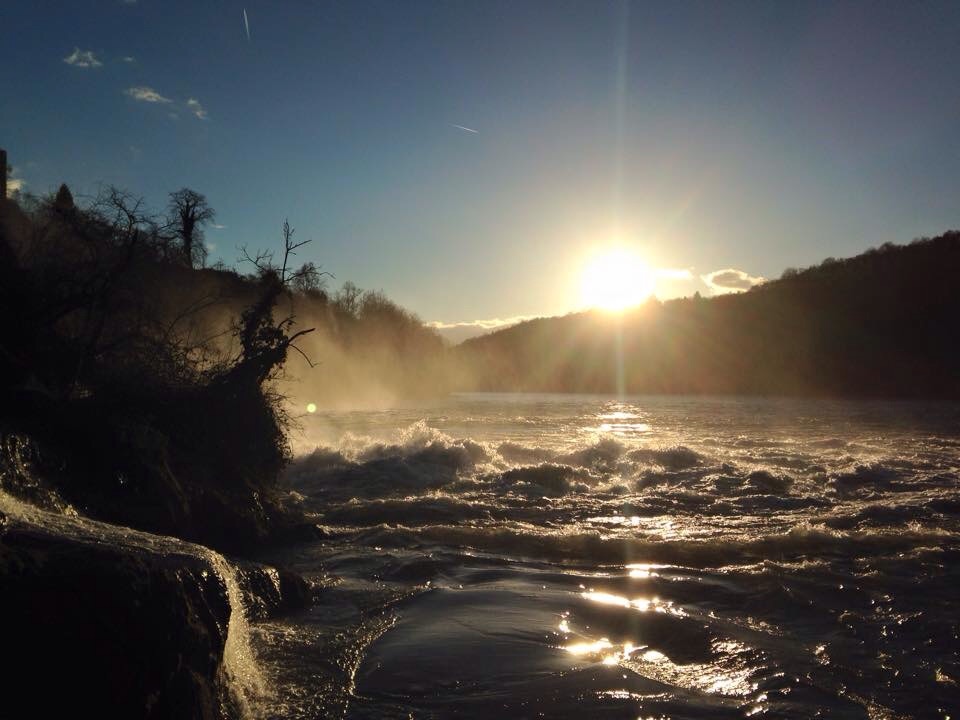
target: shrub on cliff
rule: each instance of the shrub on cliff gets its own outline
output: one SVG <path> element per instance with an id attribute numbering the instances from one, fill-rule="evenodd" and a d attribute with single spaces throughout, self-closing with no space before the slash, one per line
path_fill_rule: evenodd
<path id="1" fill-rule="evenodd" d="M 294 315 L 279 312 L 278 303 L 291 296 L 286 272 L 264 272 L 254 287 L 255 302 L 234 321 L 233 343 L 199 333 L 194 321 L 198 307 L 217 302 L 216 297 L 180 302 L 170 278 L 188 270 L 168 258 L 164 227 L 143 210 L 141 201 L 112 189 L 86 207 L 77 207 L 63 190 L 53 199 L 31 201 L 24 210 L 7 201 L 0 208 L 0 430 L 29 432 L 43 442 L 57 459 L 45 468 L 66 498 L 93 516 L 231 549 L 239 549 L 289 528 L 275 481 L 289 456 L 282 400 L 271 387 L 297 337 L 310 330 L 293 331 Z"/>

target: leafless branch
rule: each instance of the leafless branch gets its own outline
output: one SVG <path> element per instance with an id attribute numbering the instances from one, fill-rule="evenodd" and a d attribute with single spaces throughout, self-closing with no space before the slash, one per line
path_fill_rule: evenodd
<path id="1" fill-rule="evenodd" d="M 295 345 L 290 344 L 290 347 L 301 355 L 306 361 L 311 369 L 317 366 L 318 363 L 313 362 L 307 354 L 301 349 Z"/>
<path id="2" fill-rule="evenodd" d="M 253 255 L 251 255 L 246 245 L 239 247 L 241 254 L 240 262 L 244 262 L 252 264 L 262 275 L 273 270 L 273 253 L 269 251 L 258 251 Z"/>

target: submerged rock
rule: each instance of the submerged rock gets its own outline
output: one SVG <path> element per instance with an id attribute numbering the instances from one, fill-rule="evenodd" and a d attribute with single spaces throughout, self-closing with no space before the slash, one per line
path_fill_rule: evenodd
<path id="1" fill-rule="evenodd" d="M 237 569 L 238 583 L 243 594 L 247 613 L 251 619 L 260 620 L 275 617 L 308 608 L 313 600 L 314 590 L 310 583 L 300 575 L 289 570 L 252 563 L 241 563 Z"/>

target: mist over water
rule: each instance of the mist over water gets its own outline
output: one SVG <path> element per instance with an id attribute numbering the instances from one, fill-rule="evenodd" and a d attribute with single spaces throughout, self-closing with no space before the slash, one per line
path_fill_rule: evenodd
<path id="1" fill-rule="evenodd" d="M 460 395 L 433 406 L 391 411 L 330 413 L 305 419 L 300 455 L 288 472 L 288 482 L 324 529 L 324 541 L 283 551 L 276 557 L 325 586 L 318 604 L 305 615 L 255 627 L 257 653 L 279 687 L 292 688 L 265 715 L 303 717 L 716 717 L 947 718 L 960 708 L 957 624 L 960 617 L 960 505 L 955 492 L 960 471 L 960 407 L 946 404 L 766 399 L 503 395 Z"/>

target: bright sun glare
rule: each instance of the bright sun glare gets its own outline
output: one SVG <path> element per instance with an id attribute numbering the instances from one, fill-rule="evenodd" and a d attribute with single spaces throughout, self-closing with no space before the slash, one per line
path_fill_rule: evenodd
<path id="1" fill-rule="evenodd" d="M 625 248 L 615 248 L 596 254 L 583 270 L 581 289 L 581 298 L 584 306 L 614 311 L 619 311 L 641 303 L 653 293 L 655 288 L 655 275 L 651 268 L 635 253 Z"/>

